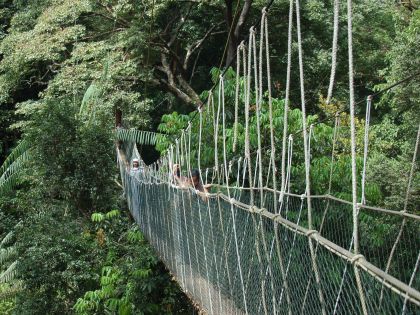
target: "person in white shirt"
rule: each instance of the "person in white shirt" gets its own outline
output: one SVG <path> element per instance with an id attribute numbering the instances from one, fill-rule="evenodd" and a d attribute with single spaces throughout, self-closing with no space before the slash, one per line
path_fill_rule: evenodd
<path id="1" fill-rule="evenodd" d="M 139 171 L 140 170 L 139 165 L 139 160 L 136 158 L 135 157 L 132 161 L 132 166 L 130 170 L 130 175 L 136 175 Z"/>

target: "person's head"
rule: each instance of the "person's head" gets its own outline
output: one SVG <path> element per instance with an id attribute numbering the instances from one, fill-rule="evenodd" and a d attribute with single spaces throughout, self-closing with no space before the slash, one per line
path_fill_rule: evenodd
<path id="1" fill-rule="evenodd" d="M 181 173 L 180 175 L 180 168 L 178 164 L 174 164 L 173 168 L 173 172 L 176 177 L 180 177 Z"/>
<path id="2" fill-rule="evenodd" d="M 132 160 L 132 167 L 135 168 L 139 168 L 139 160 L 136 158 Z"/>
<path id="3" fill-rule="evenodd" d="M 191 177 L 192 185 L 197 189 L 199 188 L 201 184 L 200 177 L 200 172 L 196 169 L 191 172 Z"/>

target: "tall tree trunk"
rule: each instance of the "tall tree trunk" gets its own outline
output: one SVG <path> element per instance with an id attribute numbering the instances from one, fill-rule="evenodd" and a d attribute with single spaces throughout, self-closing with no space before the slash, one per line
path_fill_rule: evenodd
<path id="1" fill-rule="evenodd" d="M 236 50 L 241 38 L 241 34 L 244 27 L 250 11 L 253 0 L 245 0 L 242 8 L 239 7 L 237 1 L 235 5 L 240 12 L 233 12 L 234 0 L 225 0 L 226 8 L 225 19 L 226 17 L 226 24 L 229 38 L 226 57 L 225 62 L 225 67 L 229 66 L 236 55 Z"/>

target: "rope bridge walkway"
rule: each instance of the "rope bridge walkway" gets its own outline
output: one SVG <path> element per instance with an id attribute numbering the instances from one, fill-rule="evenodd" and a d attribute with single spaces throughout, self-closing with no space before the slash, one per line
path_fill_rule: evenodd
<path id="1" fill-rule="evenodd" d="M 240 44 L 237 51 L 234 122 L 227 119 L 225 103 L 225 72 L 221 75 L 216 89 L 210 91 L 207 104 L 198 110 L 199 124 L 191 122 L 160 160 L 151 166 L 141 165 L 140 170 L 130 169 L 127 162 L 140 157 L 135 142 L 123 141 L 117 151 L 122 180 L 131 213 L 148 239 L 185 292 L 208 314 L 420 314 L 420 215 L 407 209 L 416 163 L 420 134 L 420 127 L 417 135 L 403 209 L 389 210 L 365 204 L 366 170 L 368 158 L 369 122 L 372 98 L 368 98 L 363 146 L 363 168 L 360 184 L 356 170 L 356 152 L 355 105 L 353 87 L 351 0 L 347 3 L 349 70 L 349 126 L 340 126 L 340 115 L 336 115 L 331 151 L 328 165 L 329 173 L 328 191 L 323 195 L 311 195 L 311 186 L 317 179 L 311 177 L 311 139 L 315 138 L 313 125 L 307 127 L 299 1 L 290 0 L 287 80 L 284 107 L 283 130 L 275 130 L 273 122 L 267 13 L 265 8 L 260 22 L 259 43 L 256 28 L 251 28 L 248 41 Z M 295 16 L 296 21 L 301 97 L 302 130 L 298 135 L 288 132 L 292 33 Z M 332 177 L 335 169 L 337 142 L 341 132 L 350 135 L 351 202 L 332 195 Z M 328 102 L 332 96 L 336 63 L 339 1 L 335 0 L 331 78 L 328 93 Z M 303 165 L 304 183 L 302 194 L 293 193 L 292 167 L 296 159 Z M 211 146 L 215 156 L 202 168 L 202 155 Z M 228 123 L 232 126 L 233 142 L 227 143 Z M 198 185 L 191 182 L 195 167 L 199 170 Z M 262 110 L 268 111 L 268 121 L 262 121 Z M 238 122 L 240 117 L 244 117 L 245 125 L 242 131 Z M 199 141 L 193 144 L 191 138 L 195 131 Z M 276 153 L 278 135 L 281 148 L 280 155 Z M 376 234 L 375 226 L 382 226 L 379 239 Z M 263 133 L 263 124 L 269 124 L 269 133 Z M 250 141 L 251 133 L 255 133 L 257 141 Z M 251 121 L 256 121 L 256 128 L 251 128 Z M 210 193 L 205 187 L 211 186 Z"/>

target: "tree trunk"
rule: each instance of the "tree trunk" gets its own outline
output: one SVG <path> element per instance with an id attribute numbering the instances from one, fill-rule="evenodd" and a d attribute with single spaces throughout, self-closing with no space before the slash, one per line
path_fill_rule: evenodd
<path id="1" fill-rule="evenodd" d="M 231 64 L 236 55 L 236 51 L 240 41 L 242 31 L 249 14 L 253 0 L 245 0 L 245 1 L 241 10 L 238 6 L 237 9 L 241 11 L 237 13 L 235 11 L 235 16 L 233 16 L 233 0 L 225 0 L 226 8 L 226 12 L 225 16 L 229 39 L 227 53 L 225 61 L 225 67 L 231 66 L 234 64 Z"/>

